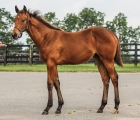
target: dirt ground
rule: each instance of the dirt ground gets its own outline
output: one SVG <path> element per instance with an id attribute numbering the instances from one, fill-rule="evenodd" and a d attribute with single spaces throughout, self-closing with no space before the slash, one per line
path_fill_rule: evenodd
<path id="1" fill-rule="evenodd" d="M 140 120 L 140 73 L 119 73 L 119 85 L 120 99 L 121 101 L 119 109 L 119 114 L 113 114 L 111 113 L 114 107 L 114 91 L 112 83 L 110 81 L 109 95 L 108 99 L 108 103 L 105 108 L 103 113 L 100 114 L 96 112 L 100 105 L 102 96 L 103 87 L 100 75 L 99 73 L 91 73 L 89 72 L 85 73 L 81 72 L 73 73 L 59 73 L 59 76 L 61 84 L 61 89 L 64 100 L 64 105 L 62 109 L 62 113 L 60 115 L 56 115 L 55 112 L 58 103 L 55 88 L 53 91 L 53 102 L 54 102 L 53 106 L 50 110 L 48 115 L 41 115 L 42 111 L 43 111 L 47 104 L 47 80 L 46 82 L 47 77 L 45 72 L 0 72 L 0 120 Z"/>

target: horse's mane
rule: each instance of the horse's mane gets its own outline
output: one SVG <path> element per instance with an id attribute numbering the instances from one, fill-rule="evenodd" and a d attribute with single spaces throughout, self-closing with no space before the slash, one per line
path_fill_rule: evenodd
<path id="1" fill-rule="evenodd" d="M 52 29 L 63 31 L 63 30 L 55 26 L 50 23 L 42 16 L 40 11 L 38 10 L 31 12 L 33 11 L 29 10 L 28 11 L 29 14 L 40 22 L 44 24 L 46 26 Z"/>

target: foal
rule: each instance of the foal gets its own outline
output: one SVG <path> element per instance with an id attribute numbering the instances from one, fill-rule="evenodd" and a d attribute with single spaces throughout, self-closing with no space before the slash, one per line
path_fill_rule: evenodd
<path id="1" fill-rule="evenodd" d="M 28 12 L 25 5 L 23 8 L 24 9 L 20 11 L 17 6 L 15 6 L 15 10 L 17 14 L 17 15 L 14 20 L 15 26 L 12 32 L 12 34 L 13 38 L 17 40 L 17 39 L 21 37 L 23 32 L 26 31 L 32 39 L 37 46 L 40 54 L 41 59 L 43 60 L 47 67 L 47 71 L 48 75 L 47 76 L 48 98 L 48 102 L 47 106 L 43 112 L 42 114 L 48 114 L 49 109 L 51 108 L 53 104 L 52 93 L 53 86 L 55 87 L 58 97 L 58 107 L 56 111 L 57 114 L 61 113 L 61 108 L 64 103 L 60 88 L 60 84 L 59 80 L 58 75 L 57 65 L 70 64 L 80 64 L 86 62 L 92 58 L 93 58 L 97 65 L 103 82 L 104 87 L 103 90 L 103 95 L 101 105 L 98 110 L 97 113 L 102 113 L 104 108 L 107 103 L 109 83 L 110 78 L 112 82 L 114 87 L 115 99 L 115 105 L 113 113 L 118 113 L 118 109 L 120 101 L 119 97 L 118 82 L 118 75 L 114 67 L 114 60 L 119 66 L 123 66 L 121 57 L 120 42 L 119 40 L 114 33 L 108 30 L 101 27 L 96 26 L 88 28 L 88 29 L 76 32 L 66 32 L 52 25 L 46 21 L 43 17 L 38 14 L 41 14 L 37 11 L 36 11 L 32 13 Z"/>

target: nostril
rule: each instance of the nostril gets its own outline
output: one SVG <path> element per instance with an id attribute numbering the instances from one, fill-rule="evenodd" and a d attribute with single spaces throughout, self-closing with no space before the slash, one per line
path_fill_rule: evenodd
<path id="1" fill-rule="evenodd" d="M 15 33 L 11 35 L 13 36 L 12 37 L 14 38 L 18 35 Z"/>

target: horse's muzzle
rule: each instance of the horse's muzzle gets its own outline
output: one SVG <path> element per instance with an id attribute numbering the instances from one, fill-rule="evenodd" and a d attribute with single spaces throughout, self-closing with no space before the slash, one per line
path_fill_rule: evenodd
<path id="1" fill-rule="evenodd" d="M 17 39 L 22 37 L 22 33 L 19 34 L 15 33 L 13 34 L 12 35 L 13 39 L 17 40 Z"/>
<path id="2" fill-rule="evenodd" d="M 17 33 L 13 33 L 15 34 L 12 34 L 13 39 L 17 40 L 18 38 L 18 37 Z"/>

